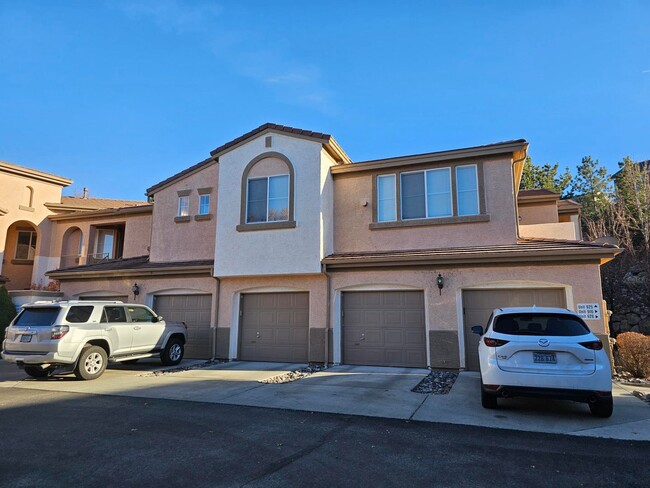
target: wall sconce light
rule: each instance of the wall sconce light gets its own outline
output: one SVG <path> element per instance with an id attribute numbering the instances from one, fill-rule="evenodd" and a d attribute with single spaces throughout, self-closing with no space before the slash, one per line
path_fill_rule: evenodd
<path id="1" fill-rule="evenodd" d="M 444 279 L 440 273 L 439 273 L 436 280 L 437 286 L 438 286 L 440 295 L 441 295 L 443 287 L 444 287 Z"/>
<path id="2" fill-rule="evenodd" d="M 136 297 L 139 295 L 140 290 L 140 286 L 136 283 L 135 282 L 131 289 L 132 292 L 135 298 Z"/>

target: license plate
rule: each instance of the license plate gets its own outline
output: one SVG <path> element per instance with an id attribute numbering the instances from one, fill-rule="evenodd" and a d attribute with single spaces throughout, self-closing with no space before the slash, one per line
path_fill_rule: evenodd
<path id="1" fill-rule="evenodd" d="M 556 353 L 537 352 L 533 352 L 534 363 L 551 364 L 557 364 Z"/>
<path id="2" fill-rule="evenodd" d="M 26 343 L 31 342 L 32 336 L 30 335 L 22 335 L 20 341 L 22 343 Z"/>

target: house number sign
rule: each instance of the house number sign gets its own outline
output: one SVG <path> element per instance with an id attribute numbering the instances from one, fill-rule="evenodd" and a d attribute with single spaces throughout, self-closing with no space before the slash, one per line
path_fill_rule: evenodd
<path id="1" fill-rule="evenodd" d="M 600 311 L 600 305 L 597 303 L 577 303 L 577 312 L 580 317 L 585 320 L 599 320 L 601 316 Z"/>

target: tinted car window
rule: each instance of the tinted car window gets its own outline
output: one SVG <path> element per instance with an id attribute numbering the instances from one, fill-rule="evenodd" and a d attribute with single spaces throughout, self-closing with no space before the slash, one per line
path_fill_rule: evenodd
<path id="1" fill-rule="evenodd" d="M 508 314 L 497 317 L 493 330 L 499 333 L 515 335 L 552 336 L 577 336 L 584 335 L 590 332 L 589 328 L 580 318 L 570 315 L 546 313 L 541 313 L 537 314 Z"/>
<path id="2" fill-rule="evenodd" d="M 13 325 L 24 326 L 50 326 L 54 324 L 60 312 L 60 307 L 45 307 L 41 308 L 25 308 L 16 319 Z"/>
<path id="3" fill-rule="evenodd" d="M 151 323 L 156 321 L 154 316 L 151 312 L 144 308 L 140 307 L 129 307 L 128 309 L 132 322 L 149 322 Z"/>
<path id="4" fill-rule="evenodd" d="M 127 322 L 126 314 L 124 308 L 119 306 L 105 306 L 103 312 L 101 322 L 116 323 L 123 322 Z"/>
<path id="5" fill-rule="evenodd" d="M 66 321 L 72 323 L 86 323 L 89 319 L 93 311 L 94 307 L 92 306 L 72 306 L 69 310 L 66 316 Z"/>

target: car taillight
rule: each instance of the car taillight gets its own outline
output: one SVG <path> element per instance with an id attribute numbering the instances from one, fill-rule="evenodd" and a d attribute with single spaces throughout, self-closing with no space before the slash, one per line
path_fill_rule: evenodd
<path id="1" fill-rule="evenodd" d="M 485 337 L 484 337 L 483 341 L 486 346 L 491 347 L 498 347 L 508 343 L 510 341 L 504 340 Z"/>
<path id="2" fill-rule="evenodd" d="M 603 344 L 599 339 L 595 341 L 581 342 L 580 345 L 588 349 L 595 350 L 600 350 L 603 348 Z"/>
<path id="3" fill-rule="evenodd" d="M 69 330 L 69 326 L 54 326 L 51 330 L 51 339 L 53 340 L 57 340 L 62 338 L 67 334 Z"/>

